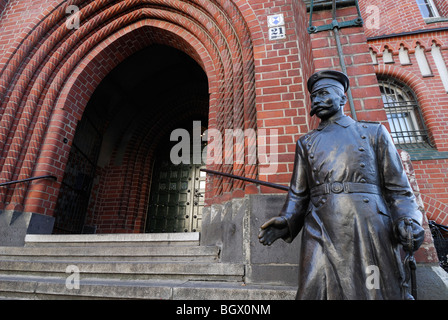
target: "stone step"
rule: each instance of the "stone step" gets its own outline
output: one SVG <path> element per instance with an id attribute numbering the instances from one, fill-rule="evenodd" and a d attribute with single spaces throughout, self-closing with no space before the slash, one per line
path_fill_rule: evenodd
<path id="1" fill-rule="evenodd" d="M 56 247 L 61 246 L 70 247 L 68 246 L 82 247 L 103 246 L 108 247 L 118 246 L 122 247 L 127 246 L 165 246 L 169 245 L 182 246 L 199 246 L 200 234 L 199 232 L 193 232 L 191 233 L 168 233 L 124 234 L 90 234 L 68 235 L 61 235 L 57 234 L 51 235 L 26 235 L 25 240 L 25 247 Z"/>
<path id="2" fill-rule="evenodd" d="M 70 246 L 64 247 L 58 246 L 4 247 L 0 247 L 0 257 L 5 260 L 27 260 L 32 261 L 36 260 L 43 261 L 71 261 L 75 262 L 79 261 L 106 262 L 123 262 L 121 261 L 134 262 L 164 261 L 171 262 L 181 261 L 188 262 L 211 262 L 219 260 L 220 248 L 213 246 L 187 246 L 183 245 L 175 246 L 160 246 L 126 246 L 128 247 L 116 246 L 112 247 L 104 246 L 86 247 L 88 246 L 78 247 Z"/>
<path id="3" fill-rule="evenodd" d="M 115 262 L 51 261 L 40 261 L 10 260 L 2 259 L 0 262 L 0 275 L 34 276 L 43 277 L 54 277 L 67 278 L 74 271 L 79 272 L 80 278 L 87 279 L 102 279 L 135 280 L 148 280 L 152 279 L 165 280 L 178 280 L 187 281 L 192 280 L 215 281 L 243 281 L 246 267 L 242 264 L 222 263 L 190 262 Z"/>
<path id="4" fill-rule="evenodd" d="M 78 287 L 67 287 L 65 278 L 49 277 L 44 278 L 29 276 L 10 276 L 0 275 L 0 299 L 47 299 L 146 299 L 169 300 L 293 300 L 296 293 L 296 288 L 264 285 L 245 285 L 239 282 L 188 281 L 172 280 L 173 281 L 159 280 L 146 281 L 138 280 L 88 279 L 81 279 Z"/>
<path id="5" fill-rule="evenodd" d="M 220 261 L 220 248 L 215 246 L 199 246 L 199 233 L 175 233 L 169 234 L 46 235 L 27 235 L 25 247 L 0 247 L 0 299 L 154 299 L 177 300 L 250 300 L 294 299 L 296 288 L 265 285 L 245 285 L 246 265 L 237 263 L 224 263 Z M 70 289 L 74 279 L 78 279 L 79 274 L 79 288 Z"/>

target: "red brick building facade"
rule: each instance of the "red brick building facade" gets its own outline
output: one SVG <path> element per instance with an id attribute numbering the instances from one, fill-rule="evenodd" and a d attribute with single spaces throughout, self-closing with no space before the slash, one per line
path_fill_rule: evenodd
<path id="1" fill-rule="evenodd" d="M 424 18 L 414 0 L 400 2 L 400 4 L 388 5 L 378 4 L 380 19 L 379 28 L 366 28 L 366 34 L 371 51 L 376 55 L 375 73 L 380 76 L 395 78 L 409 87 L 417 97 L 433 148 L 421 154 L 415 153 L 410 148 L 417 180 L 419 184 L 428 218 L 447 225 L 447 190 L 447 172 L 444 168 L 447 164 L 446 155 L 448 131 L 444 123 L 447 115 L 448 94 L 446 67 L 444 73 L 441 66 L 437 66 L 435 51 L 439 51 L 445 65 L 448 58 L 447 43 L 448 35 L 447 31 L 448 15 L 446 1 L 433 1 L 437 11 L 437 17 Z M 421 48 L 428 63 L 428 74 L 423 74 L 416 56 L 416 48 Z M 407 52 L 410 61 L 401 62 L 399 56 L 400 50 Z M 384 61 L 384 54 L 385 49 L 392 53 L 393 62 Z M 363 4 L 364 10 L 367 5 L 375 5 L 374 1 Z"/>
<path id="2" fill-rule="evenodd" d="M 177 128 L 191 129 L 193 121 L 202 121 L 203 131 L 214 129 L 223 134 L 228 129 L 258 133 L 245 137 L 243 144 L 232 146 L 231 159 L 243 154 L 244 163 L 236 161 L 209 164 L 208 168 L 247 177 L 287 185 L 292 172 L 295 141 L 318 124 L 315 118 L 309 118 L 309 97 L 305 82 L 313 72 L 323 69 L 345 69 L 351 80 L 351 103 L 346 105 L 346 113 L 359 120 L 378 121 L 389 127 L 401 113 L 388 115 L 386 108 L 388 79 L 393 79 L 400 90 L 413 93 L 422 116 L 415 123 L 423 127 L 425 136 L 398 146 L 409 153 L 427 218 L 448 225 L 448 95 L 446 67 L 448 60 L 448 6 L 445 0 L 433 0 L 428 4 L 437 10 L 430 16 L 413 0 L 395 2 L 359 1 L 359 12 L 355 1 L 340 1 L 336 10 L 337 32 L 328 29 L 309 33 L 308 29 L 333 24 L 330 1 L 315 1 L 310 25 L 309 0 L 218 0 L 214 1 L 142 0 L 115 1 L 1 0 L 0 5 L 0 183 L 48 175 L 56 177 L 0 187 L 0 209 L 4 216 L 9 212 L 12 220 L 21 213 L 54 218 L 56 222 L 52 232 L 69 233 L 93 230 L 98 233 L 139 233 L 148 231 L 156 175 L 169 151 L 170 134 Z M 282 193 L 274 189 L 208 175 L 203 199 L 206 207 L 255 194 Z M 284 35 L 272 40 L 268 23 L 268 16 L 283 14 L 284 21 L 279 24 Z M 229 156 L 229 148 L 208 150 L 208 158 L 221 159 Z M 72 216 L 64 213 L 76 203 Z M 429 248 L 425 259 L 432 259 L 434 254 Z M 258 150 L 258 162 L 250 161 Z M 76 224 L 80 229 L 63 229 Z M 267 157 L 260 156 L 266 146 Z M 404 134 L 397 132 L 397 141 Z"/>

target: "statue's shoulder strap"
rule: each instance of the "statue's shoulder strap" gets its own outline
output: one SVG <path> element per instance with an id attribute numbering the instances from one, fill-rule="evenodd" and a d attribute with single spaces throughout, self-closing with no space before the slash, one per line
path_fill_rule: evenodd
<path id="1" fill-rule="evenodd" d="M 361 123 L 372 124 L 380 124 L 380 122 L 374 121 L 360 120 L 357 121 Z"/>

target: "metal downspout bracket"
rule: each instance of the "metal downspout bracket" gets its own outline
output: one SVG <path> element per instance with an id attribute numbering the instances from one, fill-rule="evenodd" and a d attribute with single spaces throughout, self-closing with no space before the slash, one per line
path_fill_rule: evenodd
<path id="1" fill-rule="evenodd" d="M 349 27 L 359 27 L 363 25 L 363 20 L 360 12 L 359 5 L 357 0 L 354 1 L 358 12 L 358 17 L 352 20 L 343 22 L 337 22 L 336 11 L 337 5 L 336 0 L 332 0 L 332 17 L 333 19 L 331 24 L 320 26 L 313 26 L 313 22 L 312 17 L 313 14 L 314 0 L 311 0 L 310 7 L 310 17 L 309 22 L 308 33 L 316 33 L 324 31 L 333 30 L 337 46 L 337 49 L 341 68 L 343 73 L 347 74 L 347 69 L 345 63 L 342 45 L 340 39 L 339 29 Z M 351 113 L 354 120 L 357 120 L 357 118 L 351 89 L 349 88 L 347 92 L 348 101 L 350 106 Z"/>
<path id="2" fill-rule="evenodd" d="M 351 1 L 352 2 L 355 4 L 358 12 L 358 17 L 352 20 L 343 22 L 338 22 L 336 18 L 335 13 L 337 5 L 337 2 L 342 2 L 346 3 L 351 2 L 349 1 L 340 1 L 332 0 L 332 4 L 333 20 L 331 24 L 324 25 L 320 26 L 313 26 L 313 22 L 312 17 L 314 9 L 314 4 L 315 0 L 311 0 L 310 7 L 310 17 L 309 22 L 308 33 L 314 33 L 331 30 L 335 28 L 357 27 L 362 26 L 363 24 L 363 20 L 361 16 L 358 0 Z"/>

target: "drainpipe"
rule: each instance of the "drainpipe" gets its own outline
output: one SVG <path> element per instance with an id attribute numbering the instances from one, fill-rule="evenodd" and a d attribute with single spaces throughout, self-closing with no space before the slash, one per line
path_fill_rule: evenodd
<path id="1" fill-rule="evenodd" d="M 336 18 L 336 0 L 333 0 L 332 11 L 333 22 L 332 20 L 333 27 L 333 31 L 336 42 L 339 59 L 341 68 L 343 73 L 347 74 L 347 70 L 343 53 L 342 43 L 341 45 L 339 30 L 339 26 L 338 22 Z M 354 102 L 350 86 L 349 87 L 347 91 L 347 95 L 350 108 L 352 117 L 355 120 L 357 120 L 357 117 L 355 109 Z"/>
<path id="2" fill-rule="evenodd" d="M 338 23 L 336 16 L 336 0 L 332 0 L 332 16 L 333 20 L 331 24 L 322 26 L 316 27 L 312 25 L 312 16 L 313 12 L 314 0 L 311 0 L 310 7 L 310 19 L 308 31 L 310 33 L 314 33 L 327 30 L 331 30 L 333 31 L 336 42 L 340 65 L 343 73 L 347 74 L 347 70 L 344 58 L 343 49 L 340 39 L 339 29 L 346 27 L 358 26 L 362 26 L 363 22 L 360 11 L 358 1 L 353 1 L 356 6 L 358 13 L 358 17 L 354 20 Z M 354 104 L 351 88 L 347 89 L 347 96 L 351 112 L 353 120 L 357 120 L 357 117 Z"/>

